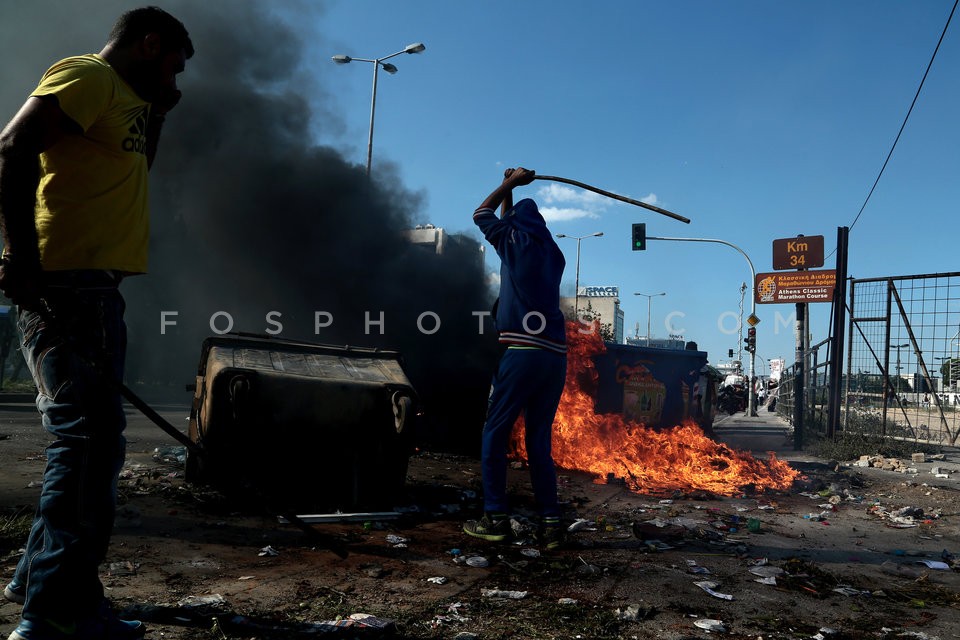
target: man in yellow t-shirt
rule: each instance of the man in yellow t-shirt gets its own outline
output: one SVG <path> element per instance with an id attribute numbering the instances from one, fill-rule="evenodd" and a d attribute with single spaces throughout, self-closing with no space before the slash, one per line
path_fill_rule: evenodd
<path id="1" fill-rule="evenodd" d="M 145 634 L 143 623 L 118 619 L 105 599 L 97 568 L 106 556 L 114 518 L 117 478 L 125 457 L 124 412 L 117 382 L 122 382 L 126 343 L 123 299 L 117 287 L 125 276 L 146 272 L 149 228 L 147 172 L 154 158 L 164 117 L 181 99 L 175 80 L 194 50 L 184 24 L 158 7 L 147 7 L 126 12 L 118 18 L 101 53 L 66 58 L 51 67 L 11 122 L 0 132 L 0 223 L 4 244 L 0 273 L 0 290 L 16 304 L 24 354 L 38 390 L 37 405 L 44 426 L 52 435 L 36 517 L 13 580 L 4 588 L 4 597 L 23 604 L 20 624 L 7 640 L 51 640 L 136 639 Z"/>

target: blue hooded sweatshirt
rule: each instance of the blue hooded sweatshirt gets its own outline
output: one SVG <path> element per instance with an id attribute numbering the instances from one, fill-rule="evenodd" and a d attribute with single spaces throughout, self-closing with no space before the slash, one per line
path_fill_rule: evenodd
<path id="1" fill-rule="evenodd" d="M 491 208 L 477 208 L 472 219 L 495 249 L 501 261 L 501 285 L 495 320 L 500 343 L 516 346 L 537 347 L 562 353 L 566 352 L 565 320 L 560 308 L 559 288 L 565 264 L 564 257 L 533 200 L 523 198 L 501 220 Z"/>

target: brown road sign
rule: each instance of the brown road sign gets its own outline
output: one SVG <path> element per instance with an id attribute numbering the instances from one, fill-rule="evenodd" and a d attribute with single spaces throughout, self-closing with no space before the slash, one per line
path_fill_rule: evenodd
<path id="1" fill-rule="evenodd" d="M 836 270 L 813 270 L 786 272 L 762 273 L 756 275 L 754 291 L 756 304 L 770 303 L 795 303 L 818 302 L 832 302 L 836 279 Z"/>
<path id="2" fill-rule="evenodd" d="M 773 270 L 799 269 L 810 269 L 824 266 L 824 236 L 799 236 L 795 238 L 778 239 L 773 241 Z"/>

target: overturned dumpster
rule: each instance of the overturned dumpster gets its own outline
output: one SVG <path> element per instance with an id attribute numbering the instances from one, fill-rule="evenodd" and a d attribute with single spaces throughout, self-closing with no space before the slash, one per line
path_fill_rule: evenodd
<path id="1" fill-rule="evenodd" d="M 707 353 L 693 349 L 680 350 L 607 343 L 605 352 L 594 356 L 598 378 L 596 409 L 598 413 L 620 413 L 625 419 L 641 423 L 652 428 L 665 428 L 674 426 L 686 419 L 703 420 L 698 389 L 703 369 L 707 362 Z"/>
<path id="2" fill-rule="evenodd" d="M 417 406 L 416 392 L 405 375 L 399 352 L 298 342 L 270 338 L 228 335 L 208 338 L 203 344 L 189 426 L 189 437 L 200 446 L 201 453 L 190 453 L 187 462 L 187 480 L 192 483 L 213 485 L 227 493 L 262 496 L 288 508 L 318 512 L 382 510 L 392 508 L 403 491 Z"/>

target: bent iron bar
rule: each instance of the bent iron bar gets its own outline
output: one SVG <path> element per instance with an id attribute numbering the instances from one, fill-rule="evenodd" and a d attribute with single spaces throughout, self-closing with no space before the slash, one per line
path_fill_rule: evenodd
<path id="1" fill-rule="evenodd" d="M 597 193 L 601 195 L 650 210 L 683 222 L 689 224 L 691 220 L 685 217 L 667 210 L 633 199 L 598 188 L 581 182 L 566 178 L 536 174 L 533 179 L 554 181 L 573 185 Z"/>

